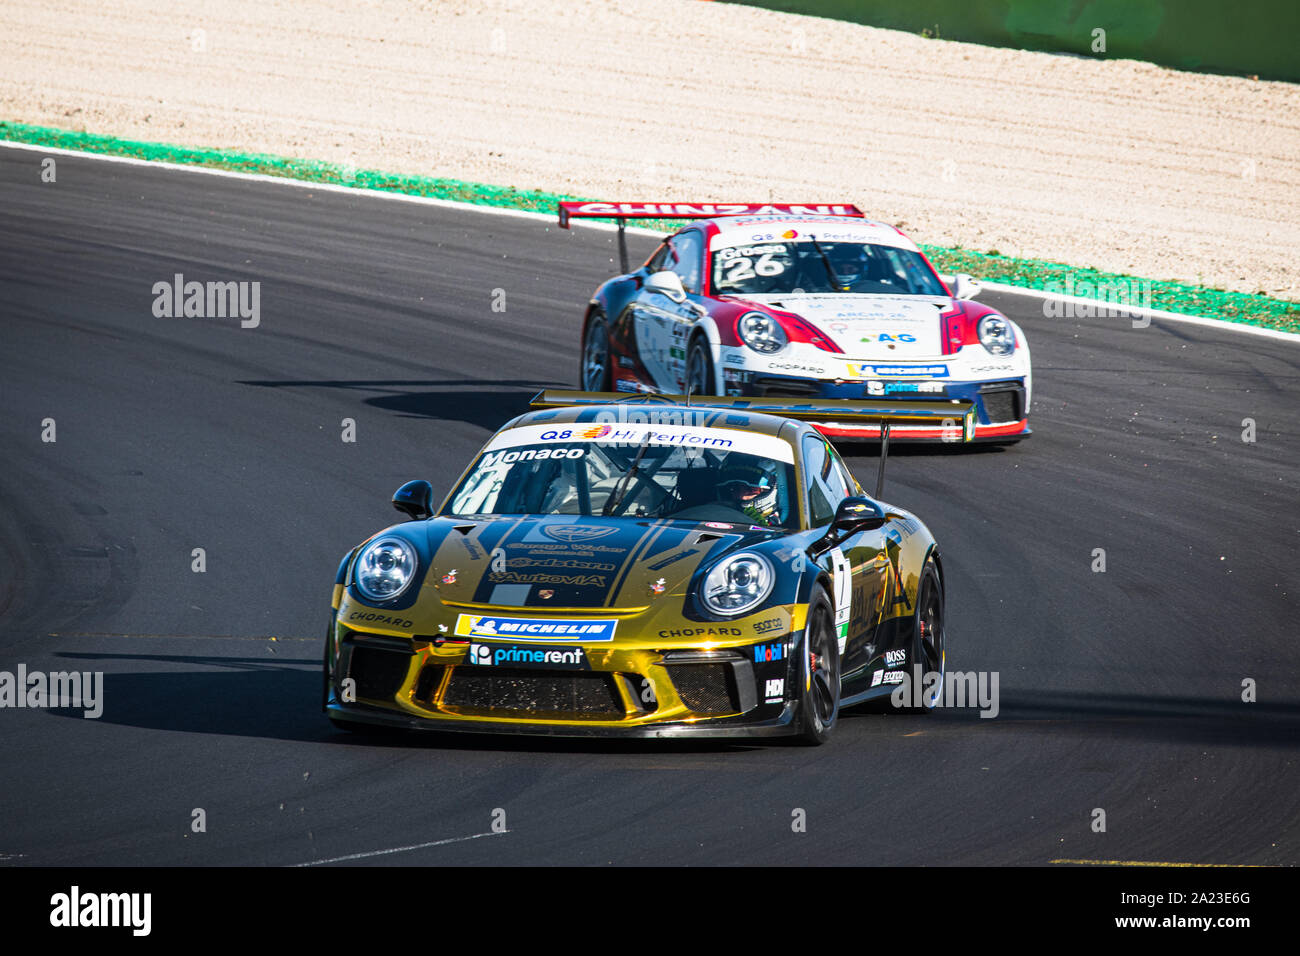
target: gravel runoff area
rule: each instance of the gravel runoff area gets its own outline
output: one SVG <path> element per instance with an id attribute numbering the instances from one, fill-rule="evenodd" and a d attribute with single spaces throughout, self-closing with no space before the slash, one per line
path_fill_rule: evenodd
<path id="1" fill-rule="evenodd" d="M 1185 73 L 1142 63 L 998 49 L 726 4 L 670 0 L 612 3 L 573 0 L 453 3 L 350 0 L 207 0 L 201 6 L 148 0 L 51 0 L 0 5 L 0 118 L 157 142 L 236 149 L 591 197 L 643 201 L 852 201 L 920 241 L 1300 300 L 1300 85 Z"/>

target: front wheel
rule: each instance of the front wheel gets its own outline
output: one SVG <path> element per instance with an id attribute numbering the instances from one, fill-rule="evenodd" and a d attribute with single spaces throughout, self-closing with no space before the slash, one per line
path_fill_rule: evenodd
<path id="1" fill-rule="evenodd" d="M 589 316 L 584 340 L 579 383 L 581 390 L 589 392 L 612 392 L 612 373 L 607 322 L 604 313 L 599 309 L 594 309 Z"/>
<path id="2" fill-rule="evenodd" d="M 837 720 L 841 693 L 839 649 L 832 605 L 824 589 L 818 584 L 809 605 L 800 665 L 795 675 L 799 681 L 800 725 L 799 737 L 806 743 L 816 745 L 827 742 Z"/>
<path id="3" fill-rule="evenodd" d="M 701 337 L 697 337 L 692 343 L 688 352 L 686 378 L 688 393 L 692 395 L 714 395 L 715 391 L 712 358 L 706 341 Z"/>

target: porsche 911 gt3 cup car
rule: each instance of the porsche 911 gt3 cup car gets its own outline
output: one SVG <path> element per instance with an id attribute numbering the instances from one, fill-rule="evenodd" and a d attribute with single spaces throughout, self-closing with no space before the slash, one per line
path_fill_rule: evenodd
<path id="1" fill-rule="evenodd" d="M 435 513 L 428 482 L 409 481 L 392 500 L 412 521 L 385 529 L 350 552 L 338 568 L 324 658 L 323 707 L 336 726 L 354 730 L 373 725 L 457 731 L 640 736 L 796 734 L 820 744 L 835 726 L 840 707 L 889 695 L 911 669 L 942 675 L 945 651 L 943 570 L 935 539 L 915 515 L 866 495 L 827 440 L 811 426 L 787 416 L 825 416 L 827 408 L 781 399 L 700 398 L 688 408 L 676 397 L 544 392 L 533 404 L 543 407 L 509 422 L 486 444 Z M 907 424 L 955 417 L 965 438 L 973 432 L 974 408 L 967 402 L 843 403 L 839 413 L 855 420 Z"/>
<path id="2" fill-rule="evenodd" d="M 954 276 L 951 287 L 939 276 L 921 251 L 895 227 L 865 219 L 853 205 L 705 204 L 561 202 L 560 225 L 576 218 L 616 218 L 625 274 L 603 283 L 590 300 L 583 325 L 580 387 L 590 390 L 837 399 L 882 398 L 901 401 L 948 398 L 971 402 L 976 407 L 976 439 L 1008 442 L 1027 437 L 1031 384 L 1030 352 L 1023 330 L 997 310 L 971 300 L 980 289 L 967 275 Z M 691 221 L 666 239 L 643 266 L 629 271 L 622 230 L 626 219 L 686 219 Z M 878 425 L 833 417 L 816 425 L 826 435 L 851 438 L 878 438 Z M 922 424 L 895 427 L 894 440 L 943 439 L 945 433 Z"/>

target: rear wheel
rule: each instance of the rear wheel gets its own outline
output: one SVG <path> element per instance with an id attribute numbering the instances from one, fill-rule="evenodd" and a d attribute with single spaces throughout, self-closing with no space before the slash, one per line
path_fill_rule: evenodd
<path id="1" fill-rule="evenodd" d="M 804 742 L 815 745 L 825 743 L 837 722 L 840 698 L 840 659 L 832 605 L 824 589 L 818 584 L 809 605 L 800 665 L 796 673 L 799 682 L 800 722 L 800 737 Z"/>
<path id="2" fill-rule="evenodd" d="M 579 383 L 581 389 L 590 392 L 612 392 L 612 374 L 607 321 L 603 311 L 594 308 L 589 316 L 584 340 Z"/>
<path id="3" fill-rule="evenodd" d="M 942 695 L 945 664 L 944 596 L 942 584 L 933 558 L 927 558 L 918 585 L 911 659 L 914 667 L 920 667 L 922 686 L 919 692 L 920 706 L 904 708 L 905 713 L 927 713 L 935 709 Z M 938 684 L 927 685 L 926 676 L 938 674 Z"/>

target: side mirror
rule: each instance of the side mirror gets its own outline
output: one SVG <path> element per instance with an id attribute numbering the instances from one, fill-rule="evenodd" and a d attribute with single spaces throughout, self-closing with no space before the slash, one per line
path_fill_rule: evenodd
<path id="1" fill-rule="evenodd" d="M 863 530 L 872 530 L 883 526 L 887 519 L 879 505 L 871 499 L 863 497 L 850 497 L 843 500 L 838 507 L 831 526 L 833 532 L 844 535 Z"/>
<path id="2" fill-rule="evenodd" d="M 666 270 L 651 274 L 645 281 L 644 287 L 648 291 L 662 294 L 678 305 L 686 300 L 686 292 L 679 276 L 672 271 Z"/>
<path id="3" fill-rule="evenodd" d="M 972 299 L 982 291 L 981 285 L 968 274 L 958 274 L 952 277 L 951 286 L 954 298 L 961 299 Z"/>
<path id="4" fill-rule="evenodd" d="M 431 484 L 424 480 L 413 480 L 402 485 L 393 495 L 392 502 L 395 509 L 407 515 L 414 520 L 423 520 L 432 516 L 432 496 L 433 492 Z"/>

